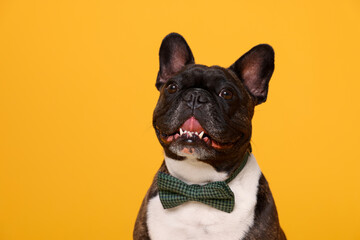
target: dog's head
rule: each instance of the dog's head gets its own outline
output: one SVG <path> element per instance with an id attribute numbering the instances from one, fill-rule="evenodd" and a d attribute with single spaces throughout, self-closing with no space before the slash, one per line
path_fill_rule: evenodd
<path id="1" fill-rule="evenodd" d="M 256 46 L 246 53 L 228 68 L 216 66 L 207 66 L 195 64 L 193 55 L 184 38 L 180 34 L 172 33 L 165 37 L 161 45 L 159 54 L 160 60 L 160 68 L 155 86 L 161 92 L 153 117 L 153 124 L 158 138 L 167 156 L 179 160 L 190 157 L 210 164 L 219 171 L 223 171 L 231 169 L 250 146 L 250 141 L 252 129 L 251 122 L 255 105 L 265 102 L 267 97 L 269 81 L 274 69 L 274 52 L 271 46 L 264 44 Z"/>

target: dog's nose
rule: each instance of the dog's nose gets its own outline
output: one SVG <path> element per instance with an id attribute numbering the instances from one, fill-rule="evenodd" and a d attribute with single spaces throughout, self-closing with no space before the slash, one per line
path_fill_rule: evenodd
<path id="1" fill-rule="evenodd" d="M 183 99 L 186 103 L 191 109 L 196 109 L 200 107 L 204 104 L 208 102 L 209 102 L 208 96 L 202 91 L 204 90 L 192 90 L 183 95 Z"/>

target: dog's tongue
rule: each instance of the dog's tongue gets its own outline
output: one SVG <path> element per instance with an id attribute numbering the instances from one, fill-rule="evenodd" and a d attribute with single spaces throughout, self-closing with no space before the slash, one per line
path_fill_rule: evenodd
<path id="1" fill-rule="evenodd" d="M 196 132 L 201 133 L 199 132 L 205 131 L 202 127 L 198 121 L 195 117 L 192 117 L 185 121 L 181 127 L 184 130 L 192 132 Z"/>

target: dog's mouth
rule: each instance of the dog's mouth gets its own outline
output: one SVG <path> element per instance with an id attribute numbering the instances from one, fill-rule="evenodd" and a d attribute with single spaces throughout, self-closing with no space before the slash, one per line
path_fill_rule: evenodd
<path id="1" fill-rule="evenodd" d="M 201 125 L 195 117 L 191 117 L 183 123 L 177 131 L 171 134 L 166 134 L 160 131 L 160 137 L 163 142 L 167 144 L 174 142 L 181 141 L 187 144 L 204 144 L 211 147 L 218 149 L 223 149 L 230 148 L 234 143 L 220 143 L 212 138 L 208 133 Z"/>

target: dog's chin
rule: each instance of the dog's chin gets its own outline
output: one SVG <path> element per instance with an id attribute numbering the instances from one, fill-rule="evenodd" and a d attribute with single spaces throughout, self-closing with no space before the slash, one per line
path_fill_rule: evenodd
<path id="1" fill-rule="evenodd" d="M 198 139 L 195 137 L 191 138 L 179 138 L 170 143 L 168 148 L 170 151 L 178 156 L 188 158 L 192 158 L 202 160 L 210 158 L 214 155 L 214 150 L 209 144 L 202 140 Z"/>

